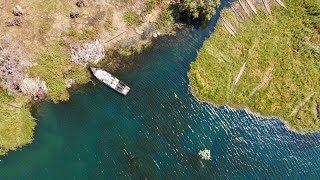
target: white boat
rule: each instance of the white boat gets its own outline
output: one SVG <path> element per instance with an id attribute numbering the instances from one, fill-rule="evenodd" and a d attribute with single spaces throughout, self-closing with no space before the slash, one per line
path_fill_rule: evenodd
<path id="1" fill-rule="evenodd" d="M 100 81 L 102 82 L 111 88 L 120 93 L 124 95 L 127 95 L 130 90 L 130 87 L 129 87 L 121 81 L 109 73 L 101 69 L 92 67 L 90 69 L 95 77 Z"/>

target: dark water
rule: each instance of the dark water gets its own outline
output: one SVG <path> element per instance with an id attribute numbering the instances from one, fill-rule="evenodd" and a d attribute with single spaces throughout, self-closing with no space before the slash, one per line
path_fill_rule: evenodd
<path id="1" fill-rule="evenodd" d="M 0 179 L 140 179 L 144 178 L 155 179 L 287 179 L 320 179 L 320 134 L 300 135 L 287 131 L 279 120 L 271 119 L 262 119 L 241 111 L 233 111 L 224 107 L 216 108 L 204 103 L 200 103 L 191 95 L 188 85 L 187 73 L 190 63 L 196 56 L 196 50 L 200 48 L 204 40 L 213 29 L 216 18 L 206 29 L 191 30 L 185 29 L 178 33 L 176 37 L 166 37 L 156 40 L 153 47 L 147 50 L 141 55 L 134 57 L 137 66 L 130 70 L 115 74 L 121 79 L 132 87 L 132 91 L 125 98 L 99 83 L 95 85 L 89 84 L 85 86 L 71 97 L 70 101 L 56 105 L 51 103 L 43 103 L 34 115 L 39 119 L 35 134 L 34 143 L 15 152 L 10 152 L 8 157 L 0 157 Z M 211 149 L 212 161 L 201 160 L 197 152 L 203 148 Z"/>

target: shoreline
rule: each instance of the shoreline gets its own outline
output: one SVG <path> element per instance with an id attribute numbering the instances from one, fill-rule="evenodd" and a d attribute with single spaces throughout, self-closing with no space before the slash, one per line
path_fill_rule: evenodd
<path id="1" fill-rule="evenodd" d="M 3 112 L 0 112 L 0 122 L 3 130 L 10 132 L 8 136 L 3 136 L 0 151 L 1 155 L 6 155 L 6 153 L 32 143 L 34 131 L 36 127 L 36 120 L 34 116 L 35 108 L 40 104 L 46 101 L 53 101 L 53 103 L 57 103 L 68 100 L 71 94 L 77 91 L 84 85 L 92 81 L 92 77 L 87 61 L 85 66 L 72 62 L 70 58 L 70 52 L 74 43 L 79 47 L 85 43 L 93 42 L 100 39 L 103 45 L 104 57 L 97 57 L 100 63 L 88 63 L 94 66 L 106 66 L 108 70 L 112 72 L 127 67 L 131 62 L 123 61 L 121 57 L 129 56 L 132 54 L 141 52 L 151 44 L 153 39 L 161 35 L 165 35 L 170 32 L 175 32 L 176 23 L 170 13 L 170 5 L 165 2 L 161 4 L 155 4 L 145 7 L 143 1 L 137 1 L 128 5 L 123 3 L 102 3 L 90 1 L 85 1 L 84 5 L 80 7 L 74 8 L 76 2 L 66 1 L 64 0 L 56 4 L 50 3 L 43 5 L 37 0 L 33 2 L 21 1 L 18 6 L 15 2 L 1 5 L 0 11 L 5 15 L 0 18 L 0 20 L 6 21 L 4 16 L 13 16 L 11 11 L 12 7 L 16 7 L 21 11 L 20 15 L 14 18 L 19 20 L 20 24 L 16 26 L 9 26 L 1 25 L 0 29 L 4 34 L 0 35 L 0 59 L 5 58 L 7 53 L 15 58 L 18 63 L 13 66 L 13 72 L 19 72 L 19 78 L 28 78 L 34 82 L 37 77 L 45 89 L 38 87 L 27 94 L 22 93 L 14 89 L 17 85 L 13 84 L 11 90 L 1 86 L 2 93 L 0 98 L 11 103 L 16 104 L 20 107 L 15 109 L 8 107 L 4 104 L 0 104 Z M 79 12 L 80 16 L 75 18 L 65 17 L 61 15 L 68 14 L 68 8 L 73 9 Z M 24 110 L 28 109 L 30 115 L 26 114 L 24 125 L 19 122 L 20 116 L 19 112 L 23 109 Z M 10 122 L 2 115 L 9 113 L 12 115 Z M 35 95 L 38 90 L 43 90 L 43 94 L 39 97 Z M 156 23 L 161 22 L 169 27 L 164 28 Z M 38 27 L 43 28 L 40 32 L 31 30 Z M 9 123 L 14 123 L 18 128 L 12 132 L 13 125 Z M 22 132 L 32 130 L 31 134 L 27 135 Z M 26 62 L 30 63 L 25 67 L 19 65 Z M 161 17 L 163 13 L 168 13 L 168 17 Z M 14 82 L 10 79 L 8 79 L 9 84 Z M 26 34 L 22 38 L 18 34 Z M 37 7 L 44 6 L 49 9 Z M 152 23 L 152 28 L 147 29 Z M 47 15 L 52 18 L 47 19 Z M 48 11 L 53 13 L 46 14 Z M 22 141 L 16 138 L 22 138 Z M 19 39 L 20 43 L 16 43 Z M 21 61 L 20 57 L 24 57 Z M 27 27 L 32 24 L 32 27 Z"/>
<path id="2" fill-rule="evenodd" d="M 307 132 L 301 132 L 289 126 L 289 125 L 286 120 L 283 120 L 282 118 L 274 116 L 265 116 L 251 110 L 247 107 L 241 108 L 234 108 L 231 106 L 227 104 L 221 105 L 217 105 L 212 102 L 204 100 L 200 100 L 193 92 L 191 85 L 189 83 L 189 88 L 192 95 L 199 103 L 205 103 L 210 105 L 216 108 L 219 108 L 224 107 L 233 111 L 244 111 L 248 114 L 252 115 L 258 118 L 262 118 L 268 120 L 268 121 L 273 120 L 279 121 L 279 122 L 283 123 L 285 129 L 291 132 L 302 135 L 317 133 L 320 133 L 319 131 Z"/>

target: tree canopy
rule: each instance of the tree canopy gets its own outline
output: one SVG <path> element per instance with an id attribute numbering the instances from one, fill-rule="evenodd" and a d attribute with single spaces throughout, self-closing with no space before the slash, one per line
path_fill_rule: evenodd
<path id="1" fill-rule="evenodd" d="M 210 20 L 213 15 L 215 15 L 216 11 L 216 6 L 217 8 L 220 4 L 220 0 L 181 0 L 181 2 L 179 6 L 180 11 L 190 17 L 194 19 L 197 19 Z"/>

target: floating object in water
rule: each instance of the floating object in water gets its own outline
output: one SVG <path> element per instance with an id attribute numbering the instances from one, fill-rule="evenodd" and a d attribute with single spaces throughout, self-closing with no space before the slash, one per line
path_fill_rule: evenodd
<path id="1" fill-rule="evenodd" d="M 202 150 L 200 150 L 199 153 L 198 153 L 201 158 L 201 159 L 206 160 L 211 160 L 211 157 L 210 150 L 206 149 Z"/>
<path id="2" fill-rule="evenodd" d="M 96 68 L 92 67 L 90 69 L 95 77 L 102 82 L 111 88 L 120 93 L 124 95 L 128 95 L 126 94 L 130 91 L 130 87 L 129 87 L 121 81 L 109 73 L 101 69 Z"/>

